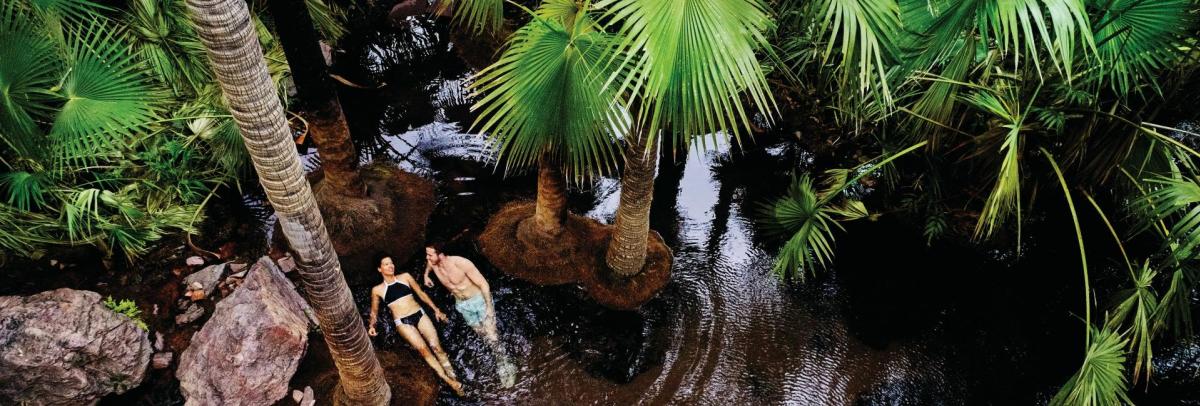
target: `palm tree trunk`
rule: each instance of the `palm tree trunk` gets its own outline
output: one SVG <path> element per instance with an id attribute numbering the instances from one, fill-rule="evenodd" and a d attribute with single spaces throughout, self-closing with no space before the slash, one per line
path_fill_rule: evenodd
<path id="1" fill-rule="evenodd" d="M 649 215 L 653 196 L 654 180 L 658 155 L 658 146 L 656 142 L 647 149 L 645 134 L 635 130 L 626 140 L 625 167 L 621 179 L 621 192 L 612 238 L 609 243 L 605 257 L 608 267 L 618 276 L 626 278 L 638 275 L 645 263 L 649 233 Z"/>
<path id="2" fill-rule="evenodd" d="M 561 233 L 567 216 L 565 179 L 557 163 L 549 157 L 549 153 L 544 153 L 539 159 L 539 164 L 537 188 L 537 196 L 534 217 L 534 221 L 538 231 L 544 234 L 553 236 Z"/>
<path id="3" fill-rule="evenodd" d="M 352 404 L 383 405 L 389 402 L 391 394 L 346 282 L 308 183 L 303 174 L 283 111 L 268 73 L 246 4 L 243 0 L 187 0 L 190 15 L 211 60 L 215 74 L 240 130 L 268 199 L 276 211 L 282 231 L 298 260 L 298 269 L 306 293 L 323 331 L 323 335 L 339 372 L 341 391 L 334 396 Z"/>
<path id="4" fill-rule="evenodd" d="M 335 193 L 345 196 L 360 196 L 364 194 L 362 181 L 357 170 L 358 157 L 350 136 L 350 131 L 333 83 L 329 78 L 327 66 L 321 51 L 318 36 L 307 8 L 303 0 L 270 0 L 269 4 L 276 21 L 287 23 L 276 24 L 276 29 L 291 71 L 302 109 L 308 114 L 309 132 L 319 148 L 325 187 L 331 187 Z"/>

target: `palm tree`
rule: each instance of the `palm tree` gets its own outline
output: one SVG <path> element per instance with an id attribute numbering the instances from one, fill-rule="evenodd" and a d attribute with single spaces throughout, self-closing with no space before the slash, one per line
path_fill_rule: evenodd
<path id="1" fill-rule="evenodd" d="M 474 126 L 491 136 L 498 154 L 507 157 L 507 169 L 538 163 L 537 199 L 533 219 L 536 232 L 546 236 L 555 236 L 561 233 L 567 217 L 566 200 L 567 179 L 581 181 L 591 175 L 611 170 L 616 152 L 612 141 L 615 134 L 623 131 L 629 125 L 613 91 L 603 86 L 607 76 L 613 37 L 600 29 L 584 10 L 567 0 L 548 0 L 534 15 L 533 21 L 516 31 L 507 48 L 496 63 L 479 73 L 473 91 L 484 94 L 473 108 L 481 110 Z"/>
<path id="2" fill-rule="evenodd" d="M 628 66 L 629 74 L 613 80 L 623 92 L 630 92 L 635 99 L 635 131 L 625 137 L 625 164 L 614 232 L 605 255 L 606 263 L 617 277 L 628 278 L 641 272 L 646 260 L 650 212 L 660 136 L 674 149 L 686 149 L 695 137 L 705 137 L 718 143 L 721 134 L 731 134 L 738 143 L 743 131 L 750 132 L 751 120 L 741 95 L 746 94 L 764 119 L 770 120 L 774 103 L 756 55 L 757 51 L 771 52 L 764 33 L 773 27 L 766 4 L 759 0 L 606 0 L 596 5 L 618 20 L 624 59 L 619 63 Z"/>
<path id="3" fill-rule="evenodd" d="M 275 208 L 283 232 L 298 259 L 299 272 L 339 372 L 341 390 L 335 397 L 349 404 L 383 405 L 389 402 L 391 394 L 340 269 L 340 265 L 293 146 L 283 109 L 268 75 L 260 46 L 254 35 L 247 6 L 241 0 L 191 0 L 187 3 L 193 21 L 212 62 L 213 69 L 236 119 L 269 200 Z"/>

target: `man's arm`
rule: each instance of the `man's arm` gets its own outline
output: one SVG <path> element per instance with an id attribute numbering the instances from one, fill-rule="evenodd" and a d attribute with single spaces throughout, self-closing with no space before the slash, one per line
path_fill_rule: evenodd
<path id="1" fill-rule="evenodd" d="M 429 274 L 432 269 L 431 263 L 427 259 L 426 264 L 423 276 L 423 281 L 426 287 L 433 287 L 433 281 L 430 279 Z"/>
<path id="2" fill-rule="evenodd" d="M 463 257 L 460 262 L 466 275 L 473 283 L 479 287 L 483 295 L 487 308 L 488 317 L 494 317 L 493 303 L 489 285 L 486 279 L 481 274 L 471 261 Z"/>

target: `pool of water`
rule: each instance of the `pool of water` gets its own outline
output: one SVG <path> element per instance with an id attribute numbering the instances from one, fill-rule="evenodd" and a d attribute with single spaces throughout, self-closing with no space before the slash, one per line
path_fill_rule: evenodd
<path id="1" fill-rule="evenodd" d="M 429 240 L 449 243 L 448 252 L 475 260 L 494 286 L 501 338 L 518 367 L 515 387 L 501 386 L 494 359 L 456 313 L 439 329 L 469 394 L 463 399 L 443 390 L 438 403 L 456 404 L 1030 404 L 1045 403 L 1082 360 L 1081 287 L 1069 220 L 1051 216 L 1032 219 L 1021 256 L 1010 249 L 946 242 L 927 244 L 917 225 L 901 216 L 884 213 L 878 220 L 852 223 L 839 235 L 836 265 L 803 283 L 785 282 L 770 273 L 778 241 L 763 235 L 754 225 L 756 205 L 784 191 L 790 169 L 819 171 L 842 158 L 815 156 L 786 141 L 768 140 L 735 151 L 725 144 L 690 151 L 677 161 L 664 160 L 656 186 L 652 225 L 675 252 L 671 281 L 661 295 L 636 312 L 611 311 L 592 304 L 577 287 L 538 287 L 501 275 L 480 255 L 473 241 L 489 218 L 503 203 L 535 196 L 532 173 L 505 173 L 492 162 L 483 137 L 469 133 L 469 70 L 456 56 L 443 24 L 414 20 L 401 27 L 359 27 L 344 41 L 335 66 L 338 73 L 369 88 L 345 90 L 343 101 L 364 160 L 389 160 L 438 184 L 438 203 L 429 227 Z M 1167 381 L 1136 397 L 1143 402 L 1200 403 L 1197 345 L 1177 343 L 1158 354 Z M 571 210 L 610 223 L 618 202 L 618 180 L 599 179 L 571 193 Z M 349 270 L 351 286 L 365 315 L 374 274 Z M 402 340 L 388 327 L 375 344 L 404 350 Z M 439 290 L 431 294 L 442 309 L 452 309 L 452 297 Z M 1094 272 L 1102 281 L 1111 264 L 1098 253 Z M 404 268 L 417 275 L 424 265 L 415 259 Z"/>

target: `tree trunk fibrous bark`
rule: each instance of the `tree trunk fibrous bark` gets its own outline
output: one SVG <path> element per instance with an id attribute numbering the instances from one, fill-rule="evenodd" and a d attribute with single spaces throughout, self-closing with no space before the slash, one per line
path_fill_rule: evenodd
<path id="1" fill-rule="evenodd" d="M 299 273 L 309 301 L 315 313 L 339 373 L 341 392 L 336 396 L 348 403 L 366 405 L 383 405 L 389 402 L 391 394 L 343 275 L 311 190 L 302 170 L 282 107 L 272 84 L 245 0 L 187 0 L 190 16 L 211 60 L 215 75 L 242 135 L 268 199 L 276 212 L 281 229 L 297 259 Z"/>
<path id="2" fill-rule="evenodd" d="M 534 217 L 534 221 L 538 231 L 544 234 L 553 236 L 562 232 L 567 216 L 566 182 L 557 162 L 550 158 L 548 153 L 544 153 L 539 159 L 539 164 L 537 186 L 537 194 Z"/>
<path id="3" fill-rule="evenodd" d="M 649 234 L 649 217 L 652 200 L 658 152 L 657 141 L 647 147 L 646 134 L 635 130 L 626 139 L 625 167 L 621 177 L 620 199 L 616 214 L 613 235 L 608 247 L 605 258 L 607 265 L 618 277 L 627 278 L 637 275 L 643 267 L 646 259 Z"/>
<path id="4" fill-rule="evenodd" d="M 318 146 L 324 177 L 322 181 L 336 193 L 345 196 L 360 196 L 364 194 L 363 184 L 357 169 L 358 157 L 351 138 L 351 134 L 334 85 L 328 74 L 328 69 L 320 47 L 320 40 L 308 10 L 303 0 L 269 0 L 269 6 L 272 14 L 279 23 L 275 27 L 290 68 L 302 110 L 307 113 L 310 134 Z"/>

